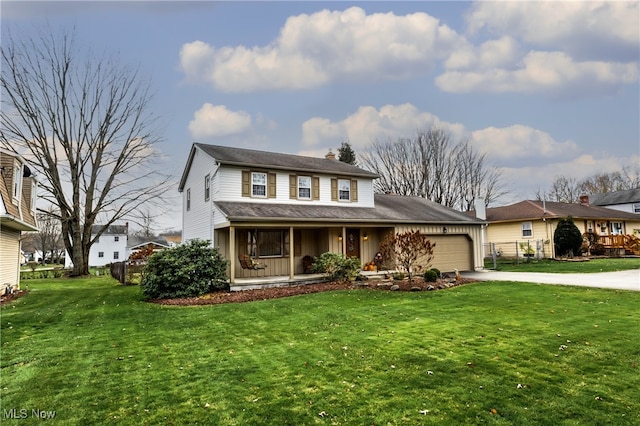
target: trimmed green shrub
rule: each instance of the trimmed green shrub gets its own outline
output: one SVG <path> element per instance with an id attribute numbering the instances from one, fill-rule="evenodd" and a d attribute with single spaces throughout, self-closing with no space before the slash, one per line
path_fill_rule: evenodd
<path id="1" fill-rule="evenodd" d="M 583 242 L 583 238 L 581 233 L 577 226 L 574 223 L 571 217 L 560 220 L 554 234 L 554 243 L 556 252 L 556 256 L 564 256 L 573 257 L 574 254 L 579 254 Z"/>
<path id="2" fill-rule="evenodd" d="M 329 280 L 336 281 L 346 280 L 353 281 L 360 271 L 360 261 L 357 257 L 345 258 L 343 254 L 329 252 L 325 252 L 316 258 L 313 265 L 313 270 L 316 272 L 325 274 Z"/>
<path id="3" fill-rule="evenodd" d="M 439 276 L 439 274 L 433 269 L 428 269 L 424 274 L 424 280 L 428 282 L 436 282 Z"/>
<path id="4" fill-rule="evenodd" d="M 189 243 L 163 250 L 151 256 L 145 268 L 141 284 L 143 296 L 147 299 L 161 299 L 195 297 L 212 291 L 228 288 L 228 283 L 226 274 L 227 262 L 222 257 L 217 248 L 210 247 L 208 241 L 198 240 L 191 240 Z"/>
<path id="5" fill-rule="evenodd" d="M 439 269 L 435 268 L 431 268 L 431 270 L 435 272 L 437 276 L 437 278 L 440 278 L 441 276 L 441 271 Z"/>

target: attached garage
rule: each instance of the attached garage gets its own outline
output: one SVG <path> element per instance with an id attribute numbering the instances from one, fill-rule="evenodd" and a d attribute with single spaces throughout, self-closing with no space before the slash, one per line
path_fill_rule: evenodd
<path id="1" fill-rule="evenodd" d="M 474 270 L 473 257 L 473 241 L 466 235 L 434 235 L 430 240 L 436 244 L 434 251 L 434 256 L 432 262 L 432 267 L 436 268 L 443 272 L 450 272 L 456 269 L 460 271 L 465 271 Z"/>

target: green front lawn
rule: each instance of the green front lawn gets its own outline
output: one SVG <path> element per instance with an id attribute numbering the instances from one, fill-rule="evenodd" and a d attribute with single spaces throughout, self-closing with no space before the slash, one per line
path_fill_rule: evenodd
<path id="1" fill-rule="evenodd" d="M 500 259 L 499 257 L 496 270 L 500 271 L 517 272 L 536 272 L 559 273 L 586 273 L 609 272 L 633 269 L 640 269 L 640 258 L 609 258 L 591 259 L 587 261 L 565 261 L 549 259 L 531 260 L 526 261 L 519 258 L 519 262 L 515 259 Z M 485 259 L 485 268 L 489 269 L 493 269 L 493 261 L 490 259 Z"/>
<path id="2" fill-rule="evenodd" d="M 147 424 L 278 425 L 340 424 L 344 425 L 427 424 L 640 424 L 640 293 L 504 282 L 471 284 L 440 291 L 407 293 L 360 290 L 328 292 L 248 303 L 192 307 L 166 307 L 142 302 L 139 287 L 118 285 L 106 276 L 83 279 L 29 280 L 29 294 L 2 308 L 1 314 L 0 413 L 2 424 L 42 424 L 34 414 L 55 411 L 54 422 L 73 425 L 100 424 L 143 425 Z M 24 420 L 9 421 L 11 414 L 27 413 Z"/>

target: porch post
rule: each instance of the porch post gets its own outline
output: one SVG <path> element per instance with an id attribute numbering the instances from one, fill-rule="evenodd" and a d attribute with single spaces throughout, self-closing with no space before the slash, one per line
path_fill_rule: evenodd
<path id="1" fill-rule="evenodd" d="M 295 271 L 295 250 L 294 231 L 293 226 L 289 226 L 289 236 L 290 240 L 289 251 L 289 279 L 292 280 L 294 279 Z"/>
<path id="2" fill-rule="evenodd" d="M 346 245 L 347 241 L 346 240 L 346 227 L 343 226 L 342 229 L 341 251 L 341 252 L 345 257 L 346 255 Z"/>
<path id="3" fill-rule="evenodd" d="M 235 227 L 230 225 L 229 230 L 229 243 L 230 277 L 230 282 L 231 284 L 235 283 L 235 255 L 236 251 L 235 242 Z"/>

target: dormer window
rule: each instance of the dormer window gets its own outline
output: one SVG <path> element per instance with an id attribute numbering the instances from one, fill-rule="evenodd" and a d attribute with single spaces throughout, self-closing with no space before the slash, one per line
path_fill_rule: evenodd
<path id="1" fill-rule="evenodd" d="M 300 199 L 311 200 L 311 177 L 305 176 L 298 176 L 298 198 Z"/>
<path id="2" fill-rule="evenodd" d="M 262 172 L 252 172 L 252 196 L 257 197 L 267 197 L 267 174 Z"/>

